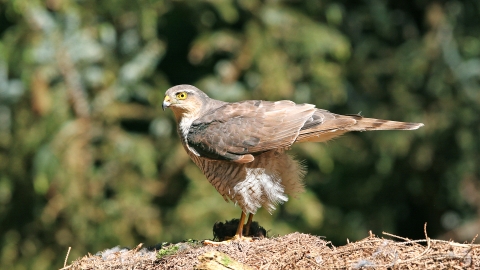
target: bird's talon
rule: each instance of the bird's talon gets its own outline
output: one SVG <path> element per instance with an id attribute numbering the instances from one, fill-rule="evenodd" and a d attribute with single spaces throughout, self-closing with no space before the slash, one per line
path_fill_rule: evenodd
<path id="1" fill-rule="evenodd" d="M 253 242 L 255 240 L 251 237 L 248 237 L 235 235 L 231 238 L 227 240 L 218 242 L 216 241 L 204 240 L 203 243 L 205 245 L 215 246 L 226 245 L 230 244 L 235 241 Z"/>

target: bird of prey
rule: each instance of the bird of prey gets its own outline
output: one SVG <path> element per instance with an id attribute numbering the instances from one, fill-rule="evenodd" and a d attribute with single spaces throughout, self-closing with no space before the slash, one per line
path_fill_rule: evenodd
<path id="1" fill-rule="evenodd" d="M 302 178 L 306 169 L 296 160 L 285 152 L 295 143 L 310 142 L 324 142 L 351 131 L 390 130 L 414 130 L 424 125 L 420 123 L 412 123 L 366 118 L 359 115 L 340 115 L 318 108 L 311 104 L 299 104 L 286 100 L 273 102 L 260 100 L 251 100 L 229 103 L 213 99 L 197 88 L 190 85 L 177 85 L 167 90 L 162 106 L 163 110 L 168 107 L 172 109 L 177 123 L 177 130 L 186 151 L 195 164 L 199 167 L 209 181 L 228 203 L 229 200 L 240 206 L 242 212 L 235 238 L 241 238 L 248 235 L 253 216 L 260 207 L 265 207 L 271 214 L 276 205 L 287 201 L 288 197 L 303 191 Z M 244 228 L 246 214 L 249 214 L 247 223 Z"/>

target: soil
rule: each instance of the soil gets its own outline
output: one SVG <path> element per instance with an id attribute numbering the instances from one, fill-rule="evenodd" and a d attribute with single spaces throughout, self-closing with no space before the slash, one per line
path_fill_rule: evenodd
<path id="1" fill-rule="evenodd" d="M 383 234 L 390 239 L 381 238 L 372 234 L 363 240 L 337 247 L 317 236 L 299 233 L 294 233 L 283 236 L 268 238 L 260 236 L 265 231 L 257 224 L 260 237 L 254 237 L 254 241 L 232 241 L 227 244 L 211 245 L 205 245 L 200 241 L 189 241 L 173 244 L 161 244 L 148 248 L 144 248 L 140 245 L 133 249 L 122 249 L 117 247 L 80 258 L 62 269 L 480 269 L 480 245 L 430 239 L 425 232 L 425 239 L 417 240 L 412 240 L 385 233 Z M 221 229 L 217 233 L 217 237 L 228 228 L 235 226 L 228 222 L 220 225 Z"/>

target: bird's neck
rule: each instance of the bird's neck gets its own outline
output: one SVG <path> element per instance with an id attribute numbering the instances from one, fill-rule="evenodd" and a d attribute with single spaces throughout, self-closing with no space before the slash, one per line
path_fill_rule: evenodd
<path id="1" fill-rule="evenodd" d="M 183 145 L 189 155 L 193 158 L 193 156 L 200 156 L 197 151 L 189 146 L 188 143 L 187 138 L 190 128 L 195 118 L 181 117 L 178 122 L 177 131 L 181 139 Z"/>
<path id="2" fill-rule="evenodd" d="M 191 118 L 184 117 L 178 120 L 178 130 L 182 139 L 186 139 L 189 131 L 190 127 L 195 119 Z"/>
<path id="3" fill-rule="evenodd" d="M 176 122 L 180 124 L 180 122 L 187 120 L 191 122 L 193 122 L 194 121 L 190 119 L 195 119 L 198 117 L 195 117 L 196 112 L 195 108 L 194 110 L 190 109 L 189 110 L 182 108 L 172 107 L 172 110 L 176 119 Z"/>

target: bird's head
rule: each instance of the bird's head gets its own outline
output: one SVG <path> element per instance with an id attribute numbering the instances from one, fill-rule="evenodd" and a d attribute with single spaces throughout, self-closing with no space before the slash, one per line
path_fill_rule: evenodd
<path id="1" fill-rule="evenodd" d="M 164 100 L 162 105 L 163 111 L 166 108 L 170 108 L 174 113 L 176 118 L 179 119 L 185 117 L 189 117 L 189 118 L 197 116 L 199 111 L 202 109 L 208 96 L 203 92 L 197 88 L 193 86 L 189 85 L 179 85 L 172 87 L 166 91 Z"/>

